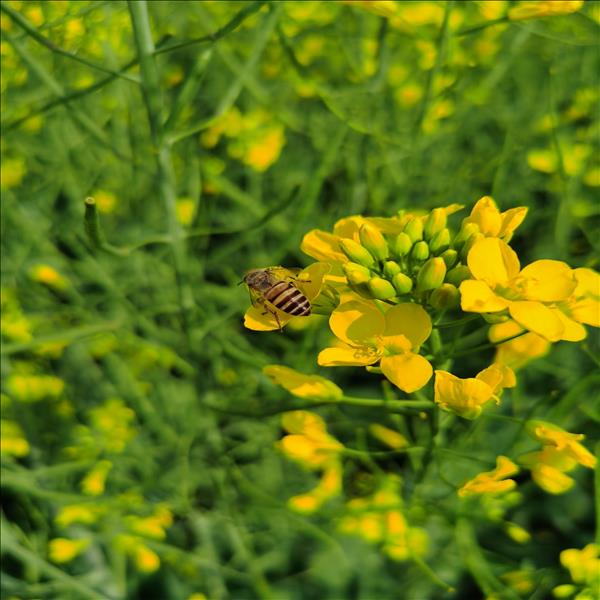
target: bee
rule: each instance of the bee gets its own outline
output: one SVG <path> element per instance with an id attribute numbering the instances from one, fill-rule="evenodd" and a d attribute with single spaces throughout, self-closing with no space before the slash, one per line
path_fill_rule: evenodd
<path id="1" fill-rule="evenodd" d="M 280 329 L 282 328 L 277 313 L 272 307 L 292 316 L 307 316 L 311 314 L 311 304 L 305 294 L 298 288 L 296 275 L 301 269 L 288 269 L 281 267 L 270 267 L 262 269 L 253 269 L 245 275 L 242 282 L 246 284 L 250 292 L 253 306 L 261 305 L 265 310 L 264 314 L 271 313 L 275 318 Z"/>

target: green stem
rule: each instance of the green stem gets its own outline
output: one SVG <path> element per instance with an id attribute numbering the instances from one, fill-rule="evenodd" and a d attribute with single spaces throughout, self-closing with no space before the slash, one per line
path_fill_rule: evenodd
<path id="1" fill-rule="evenodd" d="M 595 485 L 595 504 L 596 526 L 595 538 L 596 544 L 600 544 L 600 460 L 597 460 L 595 471 L 595 475 L 594 479 Z M 600 442 L 598 442 L 595 449 L 595 453 L 596 457 L 600 457 Z"/>
<path id="2" fill-rule="evenodd" d="M 414 562 L 419 569 L 436 585 L 444 589 L 448 593 L 454 593 L 455 589 L 444 581 L 424 562 L 422 558 L 417 555 L 412 555 L 411 557 Z"/>
<path id="3" fill-rule="evenodd" d="M 90 242 L 94 248 L 101 250 L 115 256 L 124 257 L 128 256 L 131 250 L 128 248 L 114 246 L 108 243 L 105 238 L 100 224 L 95 199 L 89 196 L 85 201 L 84 226 L 85 231 Z"/>
<path id="4" fill-rule="evenodd" d="M 466 324 L 470 322 L 479 318 L 479 314 L 473 314 L 461 319 L 456 320 L 447 322 L 437 323 L 434 326 L 434 328 L 442 329 L 445 328 L 449 328 Z"/>
<path id="5" fill-rule="evenodd" d="M 509 22 L 508 16 L 504 16 L 499 18 L 487 21 L 471 27 L 462 29 L 458 31 L 455 35 L 459 37 L 470 35 L 496 25 Z"/>
<path id="6" fill-rule="evenodd" d="M 435 407 L 434 402 L 423 400 L 397 400 L 375 399 L 361 398 L 344 396 L 332 404 L 344 404 L 354 406 L 372 407 L 403 408 L 430 409 Z"/>
<path id="7" fill-rule="evenodd" d="M 497 342 L 492 342 L 471 348 L 463 351 L 457 352 L 452 355 L 452 358 L 455 358 L 468 355 L 477 352 L 488 349 L 497 347 L 504 343 L 511 341 L 520 337 L 530 332 L 528 331 L 524 331 L 517 334 L 499 341 Z"/>

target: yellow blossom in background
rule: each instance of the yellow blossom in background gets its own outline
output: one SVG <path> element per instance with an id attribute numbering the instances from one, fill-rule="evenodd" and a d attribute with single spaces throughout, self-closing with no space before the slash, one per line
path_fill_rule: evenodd
<path id="1" fill-rule="evenodd" d="M 0 306 L 1 312 L 0 329 L 1 335 L 11 341 L 20 342 L 28 342 L 32 337 L 32 324 L 23 313 L 14 291 L 3 287 L 0 291 Z"/>
<path id="2" fill-rule="evenodd" d="M 500 212 L 494 200 L 490 196 L 485 196 L 478 200 L 472 209 L 469 217 L 465 218 L 463 223 L 473 223 L 477 225 L 480 232 L 487 237 L 497 237 L 502 239 L 508 243 L 512 237 L 517 227 L 522 223 L 526 216 L 528 211 L 528 207 L 519 207 Z"/>
<path id="3" fill-rule="evenodd" d="M 151 573 L 157 570 L 160 566 L 160 559 L 158 555 L 143 542 L 143 540 L 136 536 L 127 534 L 119 534 L 115 540 L 116 544 L 132 559 L 135 566 L 141 573 Z"/>
<path id="4" fill-rule="evenodd" d="M 25 160 L 22 158 L 15 158 L 11 159 L 7 159 L 3 160 L 0 170 L 0 189 L 8 189 L 16 187 L 20 184 L 27 171 Z"/>
<path id="5" fill-rule="evenodd" d="M 269 311 L 261 305 L 257 306 L 251 306 L 246 312 L 244 318 L 244 326 L 249 329 L 256 331 L 272 331 L 284 326 L 292 319 L 301 319 L 307 317 L 295 317 L 278 309 L 273 305 L 269 305 Z M 291 278 L 294 284 L 306 297 L 311 303 L 318 297 L 321 292 L 325 275 L 330 271 L 330 265 L 323 263 L 313 263 L 296 276 Z"/>
<path id="6" fill-rule="evenodd" d="M 194 593 L 187 598 L 187 600 L 208 600 L 208 598 L 202 593 Z"/>
<path id="7" fill-rule="evenodd" d="M 267 131 L 261 136 L 249 143 L 242 158 L 243 162 L 252 167 L 258 172 L 262 172 L 266 170 L 274 163 L 278 160 L 285 142 L 285 137 L 283 127 L 279 126 L 274 126 Z"/>
<path id="8" fill-rule="evenodd" d="M 111 461 L 106 460 L 102 460 L 97 463 L 81 482 L 80 486 L 84 494 L 95 496 L 102 494 L 104 492 L 107 476 L 113 465 Z"/>
<path id="9" fill-rule="evenodd" d="M 154 512 L 151 516 L 145 517 L 129 516 L 126 521 L 131 532 L 149 538 L 157 540 L 163 540 L 166 536 L 166 529 L 172 525 L 173 517 L 171 512 L 167 506 L 160 506 L 155 507 Z"/>
<path id="10" fill-rule="evenodd" d="M 74 523 L 79 523 L 89 525 L 95 523 L 105 512 L 104 507 L 90 504 L 76 504 L 64 506 L 60 509 L 55 518 L 55 521 L 58 526 L 64 528 L 69 526 Z"/>
<path id="11" fill-rule="evenodd" d="M 29 271 L 29 276 L 35 281 L 43 284 L 58 291 L 64 291 L 70 287 L 69 280 L 51 266 L 46 264 L 39 264 L 32 267 Z"/>
<path id="12" fill-rule="evenodd" d="M 445 410 L 451 411 L 467 419 L 474 419 L 481 414 L 483 406 L 492 399 L 499 403 L 499 396 L 504 388 L 516 386 L 516 380 L 512 368 L 494 363 L 482 371 L 474 378 L 461 379 L 446 371 L 440 370 L 435 371 L 434 399 L 435 403 Z"/>
<path id="13" fill-rule="evenodd" d="M 51 561 L 57 563 L 66 563 L 71 561 L 83 552 L 90 545 L 91 539 L 81 539 L 53 538 L 48 545 L 48 554 Z"/>
<path id="14" fill-rule="evenodd" d="M 580 10 L 584 4 L 583 0 L 535 0 L 533 1 L 522 1 L 508 11 L 508 19 L 514 21 L 541 18 L 544 17 L 566 15 Z"/>
<path id="15" fill-rule="evenodd" d="M 57 398 L 63 393 L 65 386 L 64 381 L 57 377 L 49 375 L 39 375 L 11 374 L 6 381 L 6 389 L 9 394 L 17 400 L 24 402 L 36 402 L 46 398 Z"/>
<path id="16" fill-rule="evenodd" d="M 318 356 L 318 364 L 325 366 L 367 366 L 379 362 L 383 373 L 392 383 L 404 391 L 410 393 L 423 387 L 430 379 L 433 371 L 430 362 L 417 352 L 420 346 L 429 337 L 432 327 L 430 317 L 421 306 L 409 303 L 395 305 L 383 313 L 375 305 L 358 301 L 351 301 L 343 304 L 333 311 L 329 322 L 332 331 L 344 345 L 323 349 Z"/>
<path id="17" fill-rule="evenodd" d="M 516 487 L 516 481 L 507 478 L 519 473 L 519 467 L 508 458 L 504 456 L 498 456 L 496 460 L 496 468 L 492 471 L 480 473 L 474 478 L 465 483 L 458 491 L 458 495 L 462 498 L 479 494 L 490 494 L 503 493 L 511 490 Z"/>
<path id="18" fill-rule="evenodd" d="M 573 548 L 562 551 L 560 555 L 560 561 L 563 566 L 569 570 L 572 581 L 586 587 L 577 598 L 589 599 L 598 598 L 600 594 L 600 544 L 592 543 L 586 546 L 581 550 Z M 590 595 L 585 595 L 587 591 Z"/>
<path id="19" fill-rule="evenodd" d="M 343 391 L 336 385 L 328 379 L 315 375 L 306 375 L 284 366 L 278 365 L 268 365 L 263 368 L 263 373 L 269 377 L 272 382 L 283 387 L 295 396 L 303 399 L 336 401 L 343 397 Z"/>
<path id="20" fill-rule="evenodd" d="M 517 569 L 519 570 L 510 571 L 501 575 L 500 578 L 510 588 L 522 596 L 530 594 L 534 591 L 536 586 L 535 571 L 528 569 Z"/>
<path id="21" fill-rule="evenodd" d="M 187 227 L 191 225 L 194 219 L 196 211 L 196 205 L 194 201 L 190 198 L 181 198 L 176 200 L 176 213 L 177 219 L 182 226 Z"/>
<path id="22" fill-rule="evenodd" d="M 4 455 L 11 455 L 17 457 L 21 457 L 25 456 L 29 453 L 30 447 L 19 424 L 14 421 L 1 419 L 0 424 L 0 453 Z"/>
<path id="23" fill-rule="evenodd" d="M 403 435 L 396 431 L 376 423 L 370 424 L 368 429 L 372 436 L 390 448 L 395 450 L 407 447 L 409 443 L 407 439 Z"/>
<path id="24" fill-rule="evenodd" d="M 118 202 L 117 198 L 115 194 L 109 191 L 101 189 L 96 189 L 91 195 L 95 200 L 98 211 L 105 214 L 109 214 L 114 212 Z"/>
<path id="25" fill-rule="evenodd" d="M 122 452 L 127 444 L 136 433 L 132 426 L 135 418 L 135 412 L 131 409 L 125 406 L 123 400 L 116 398 L 112 398 L 105 401 L 102 406 L 92 409 L 89 414 L 91 423 L 95 431 L 100 434 L 102 447 L 109 452 Z"/>
<path id="26" fill-rule="evenodd" d="M 509 522 L 505 526 L 505 530 L 509 537 L 518 543 L 522 544 L 527 543 L 531 540 L 531 534 L 527 530 L 520 526 L 514 523 Z"/>
<path id="27" fill-rule="evenodd" d="M 493 343 L 498 343 L 494 362 L 507 366 L 515 371 L 522 368 L 531 361 L 544 356 L 550 351 L 551 343 L 540 335 L 531 332 L 527 332 L 519 324 L 510 319 L 504 322 L 492 325 L 488 332 L 488 339 Z M 506 342 L 498 344 L 500 341 L 508 339 L 515 336 L 519 336 Z"/>
<path id="28" fill-rule="evenodd" d="M 392 17 L 398 14 L 399 7 L 399 3 L 393 0 L 341 0 L 342 3 L 356 7 L 386 18 Z"/>

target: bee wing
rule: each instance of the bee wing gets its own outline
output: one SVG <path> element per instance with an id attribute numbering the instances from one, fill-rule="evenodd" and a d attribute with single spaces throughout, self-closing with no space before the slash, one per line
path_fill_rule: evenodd
<path id="1" fill-rule="evenodd" d="M 289 268 L 278 266 L 270 267 L 267 270 L 273 277 L 276 280 L 282 280 L 284 281 L 295 280 L 297 275 L 303 270 L 299 268 Z"/>
<path id="2" fill-rule="evenodd" d="M 256 307 L 264 305 L 264 298 L 263 294 L 259 291 L 252 288 L 248 287 L 248 289 L 252 306 Z"/>

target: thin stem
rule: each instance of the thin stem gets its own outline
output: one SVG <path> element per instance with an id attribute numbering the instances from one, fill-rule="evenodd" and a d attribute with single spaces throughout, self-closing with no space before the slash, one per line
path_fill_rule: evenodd
<path id="1" fill-rule="evenodd" d="M 476 33 L 493 26 L 504 23 L 508 23 L 509 21 L 508 16 L 504 16 L 499 18 L 491 20 L 486 21 L 477 25 L 459 30 L 455 35 L 459 37 L 470 35 Z"/>
<path id="2" fill-rule="evenodd" d="M 461 319 L 446 322 L 438 323 L 434 324 L 434 328 L 442 329 L 447 328 L 455 327 L 457 326 L 461 326 L 479 318 L 479 314 L 473 314 Z"/>
<path id="3" fill-rule="evenodd" d="M 94 248 L 101 250 L 116 256 L 124 257 L 130 255 L 130 249 L 113 246 L 106 241 L 99 220 L 96 203 L 94 197 L 89 197 L 85 199 L 84 228 L 90 242 Z"/>
<path id="4" fill-rule="evenodd" d="M 406 408 L 431 409 L 435 407 L 434 403 L 430 401 L 420 400 L 398 400 L 372 399 L 344 396 L 339 400 L 334 403 L 350 405 L 354 406 L 373 407 L 402 408 Z"/>
<path id="5" fill-rule="evenodd" d="M 510 337 L 504 339 L 497 342 L 492 342 L 471 348 L 464 351 L 458 352 L 453 354 L 451 358 L 455 358 L 468 355 L 473 353 L 492 348 L 496 348 L 502 344 L 511 341 L 520 337 L 530 332 L 526 330 Z"/>
<path id="6" fill-rule="evenodd" d="M 436 585 L 444 589 L 448 593 L 454 593 L 455 589 L 440 578 L 423 560 L 419 555 L 413 554 L 411 557 L 414 562 L 419 569 Z"/>

